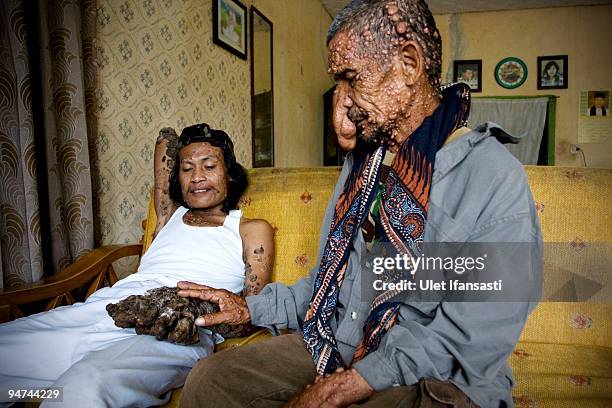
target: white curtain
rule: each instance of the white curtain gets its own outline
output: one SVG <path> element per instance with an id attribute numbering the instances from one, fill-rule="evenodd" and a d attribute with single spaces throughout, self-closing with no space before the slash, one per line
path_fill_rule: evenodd
<path id="1" fill-rule="evenodd" d="M 472 129 L 479 125 L 488 121 L 496 123 L 513 136 L 521 137 L 519 144 L 505 144 L 509 151 L 523 164 L 537 164 L 539 150 L 545 125 L 548 97 L 541 98 L 508 99 L 488 98 L 472 98 L 471 110 L 468 125 Z"/>

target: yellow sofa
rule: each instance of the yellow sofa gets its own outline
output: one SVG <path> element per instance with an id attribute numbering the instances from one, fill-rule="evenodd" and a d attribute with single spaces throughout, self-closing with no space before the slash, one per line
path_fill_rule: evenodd
<path id="1" fill-rule="evenodd" d="M 612 303 L 558 303 L 546 302 L 540 304 L 530 317 L 516 349 L 509 359 L 517 379 L 513 394 L 517 407 L 559 408 L 568 407 L 612 407 Z M 319 231 L 325 208 L 339 173 L 339 168 L 319 168 L 298 169 L 256 169 L 248 171 L 251 185 L 241 200 L 241 207 L 247 217 L 266 218 L 275 228 L 276 255 L 273 273 L 273 281 L 291 284 L 304 276 L 315 265 Z M 589 245 L 612 242 L 612 169 L 595 169 L 527 166 L 526 170 L 541 220 L 545 242 L 557 242 L 567 246 L 577 254 L 573 262 L 586 262 L 579 257 L 582 250 Z M 143 244 L 145 251 L 150 243 L 152 228 L 155 222 L 153 207 L 150 203 L 147 226 Z M 234 339 L 223 344 L 217 351 L 266 337 L 261 331 L 250 339 Z M 557 270 L 545 268 L 545 281 L 555 281 Z M 177 406 L 181 390 L 176 390 L 168 406 Z"/>
<path id="2" fill-rule="evenodd" d="M 513 394 L 517 407 L 557 408 L 568 407 L 612 407 L 612 303 L 582 303 L 542 302 L 530 316 L 520 341 L 510 359 L 516 378 L 516 384 Z M 274 281 L 290 284 L 305 276 L 311 268 L 315 266 L 319 231 L 327 203 L 339 174 L 339 168 L 311 168 L 307 169 L 254 169 L 249 172 L 251 185 L 240 202 L 246 217 L 266 218 L 275 228 L 276 257 L 273 274 Z M 526 166 L 526 171 L 540 217 L 545 242 L 565 244 L 578 255 L 582 247 L 593 243 L 612 243 L 612 169 L 594 169 Z M 545 266 L 546 282 L 554 281 L 555 277 Z M 169 406 L 177 406 L 179 392 L 175 392 Z"/>

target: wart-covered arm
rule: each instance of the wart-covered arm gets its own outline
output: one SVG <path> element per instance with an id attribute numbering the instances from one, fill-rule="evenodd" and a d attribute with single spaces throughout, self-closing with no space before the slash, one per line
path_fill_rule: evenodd
<path id="1" fill-rule="evenodd" d="M 157 219 L 156 227 L 154 233 L 155 238 L 174 212 L 178 207 L 169 196 L 169 177 L 174 165 L 174 161 L 178 152 L 178 136 L 173 128 L 162 128 L 157 139 L 154 154 L 154 203 Z"/>

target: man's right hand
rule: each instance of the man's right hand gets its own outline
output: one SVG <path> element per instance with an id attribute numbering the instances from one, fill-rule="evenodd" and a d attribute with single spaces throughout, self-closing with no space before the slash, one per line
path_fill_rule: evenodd
<path id="1" fill-rule="evenodd" d="M 197 318 L 195 322 L 197 326 L 214 326 L 219 324 L 240 325 L 250 322 L 250 315 L 247 304 L 244 298 L 229 291 L 222 289 L 215 289 L 207 286 L 185 281 L 180 281 L 177 285 L 179 289 L 178 294 L 180 296 L 200 299 L 218 304 L 220 311 L 216 313 L 208 314 Z"/>

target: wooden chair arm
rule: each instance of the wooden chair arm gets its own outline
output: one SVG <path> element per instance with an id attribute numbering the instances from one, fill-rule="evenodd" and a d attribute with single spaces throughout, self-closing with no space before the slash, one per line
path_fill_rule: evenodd
<path id="1" fill-rule="evenodd" d="M 49 310 L 61 304 L 64 299 L 69 304 L 74 302 L 70 291 L 91 282 L 86 297 L 99 288 L 106 278 L 112 286 L 118 279 L 112 267 L 113 262 L 123 257 L 140 255 L 142 251 L 142 244 L 127 244 L 123 245 L 111 245 L 100 247 L 82 256 L 73 263 L 56 274 L 37 282 L 8 289 L 0 289 L 0 305 L 8 305 L 13 306 L 53 298 L 45 310 Z"/>

